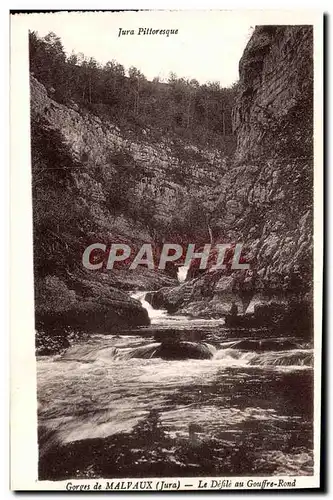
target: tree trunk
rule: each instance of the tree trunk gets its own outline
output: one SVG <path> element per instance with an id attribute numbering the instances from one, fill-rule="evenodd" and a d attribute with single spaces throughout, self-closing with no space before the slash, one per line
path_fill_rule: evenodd
<path id="1" fill-rule="evenodd" d="M 90 75 L 89 82 L 89 103 L 91 104 L 92 101 L 91 96 L 91 77 Z"/>
<path id="2" fill-rule="evenodd" d="M 225 136 L 226 134 L 225 119 L 225 112 L 223 109 L 222 114 L 222 135 Z"/>
<path id="3" fill-rule="evenodd" d="M 211 227 L 210 227 L 208 223 L 208 231 L 210 239 L 210 243 L 212 246 L 213 242 L 213 235 Z"/>

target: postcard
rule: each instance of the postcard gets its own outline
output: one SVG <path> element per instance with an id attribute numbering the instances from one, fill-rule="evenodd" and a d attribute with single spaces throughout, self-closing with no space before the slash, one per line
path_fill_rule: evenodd
<path id="1" fill-rule="evenodd" d="M 129 491 L 299 490 L 320 487 L 321 379 L 323 226 L 323 15 L 318 11 L 131 10 L 123 11 L 93 11 L 11 12 L 11 322 L 11 486 L 12 490 Z"/>

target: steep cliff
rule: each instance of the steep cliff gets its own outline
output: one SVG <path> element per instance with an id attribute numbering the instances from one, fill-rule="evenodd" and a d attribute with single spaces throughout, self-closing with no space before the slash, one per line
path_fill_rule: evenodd
<path id="1" fill-rule="evenodd" d="M 36 308 L 44 314 L 57 310 L 57 303 L 50 298 L 61 294 L 67 298 L 58 311 L 71 310 L 71 322 L 86 300 L 101 303 L 102 297 L 115 307 L 108 324 L 145 324 L 147 320 L 138 303 L 119 291 L 118 299 L 123 301 L 122 312 L 129 306 L 134 311 L 129 322 L 118 316 L 117 290 L 160 290 L 154 300 L 172 310 L 195 315 L 219 315 L 228 311 L 233 300 L 242 312 L 252 311 L 255 304 L 272 301 L 287 302 L 293 298 L 310 298 L 312 271 L 312 188 L 313 166 L 312 89 L 313 85 L 312 28 L 307 26 L 260 26 L 255 29 L 240 61 L 238 92 L 233 113 L 233 126 L 238 141 L 233 160 L 221 149 L 196 144 L 172 133 L 156 137 L 151 129 L 134 130 L 119 127 L 108 119 L 104 120 L 74 102 L 64 104 L 54 100 L 53 89 L 47 89 L 32 76 L 31 81 L 32 153 L 34 213 Z M 243 259 L 250 264 L 250 270 L 209 270 L 200 274 L 192 267 L 185 284 L 178 286 L 173 266 L 165 272 L 150 271 L 142 267 L 134 272 L 124 269 L 88 271 L 81 264 L 82 253 L 87 245 L 94 242 L 128 244 L 134 252 L 144 243 L 152 242 L 158 254 L 163 242 L 194 243 L 199 246 L 210 241 L 214 243 L 244 243 Z M 94 306 L 89 305 L 92 319 L 99 325 L 100 312 L 94 315 Z"/>
<path id="2" fill-rule="evenodd" d="M 174 307 L 191 314 L 219 314 L 229 310 L 232 301 L 238 303 L 240 311 L 253 310 L 254 304 L 273 300 L 288 301 L 288 297 L 308 297 L 311 291 L 312 263 L 312 226 L 313 132 L 312 117 L 313 61 L 312 28 L 307 26 L 258 26 L 255 30 L 245 49 L 239 65 L 239 89 L 233 116 L 237 145 L 234 161 L 219 183 L 220 194 L 217 206 L 222 210 L 224 215 L 222 225 L 223 243 L 243 242 L 246 249 L 246 262 L 250 263 L 250 271 L 210 271 L 174 291 L 162 290 L 167 305 L 170 297 Z"/>
<path id="3" fill-rule="evenodd" d="M 237 134 L 237 148 L 235 157 L 239 160 L 255 158 L 264 156 L 285 158 L 312 157 L 312 97 L 313 75 L 313 42 L 312 27 L 306 26 L 258 26 L 255 30 L 245 49 L 239 65 L 240 82 L 236 105 L 234 109 L 234 129 Z"/>
<path id="4" fill-rule="evenodd" d="M 121 129 L 109 120 L 103 120 L 73 102 L 69 107 L 52 99 L 54 89 L 48 90 L 32 76 L 30 86 L 31 94 L 32 180 L 34 211 L 34 252 L 37 328 L 67 324 L 78 328 L 82 322 L 94 331 L 106 331 L 116 326 L 128 326 L 147 323 L 147 315 L 138 302 L 128 297 L 128 290 L 155 290 L 165 286 L 169 287 L 177 285 L 176 268 L 170 266 L 166 272 L 149 270 L 142 266 L 132 272 L 126 267 L 109 270 L 89 271 L 82 266 L 82 255 L 87 245 L 94 243 L 123 243 L 129 245 L 134 255 L 143 243 L 152 243 L 158 253 L 164 241 L 187 241 L 190 233 L 196 239 L 205 241 L 209 238 L 206 216 L 202 215 L 206 209 L 207 215 L 218 202 L 220 177 L 227 168 L 227 158 L 219 149 L 198 147 L 189 141 L 172 136 L 155 141 L 148 129 L 139 134 L 127 129 Z M 84 309 L 89 317 L 78 321 Z M 189 212 L 196 222 L 195 228 L 188 216 Z"/>

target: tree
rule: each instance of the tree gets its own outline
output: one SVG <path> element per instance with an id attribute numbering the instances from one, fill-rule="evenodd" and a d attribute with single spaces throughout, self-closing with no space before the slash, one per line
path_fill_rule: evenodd
<path id="1" fill-rule="evenodd" d="M 135 115 L 139 115 L 140 105 L 140 94 L 142 91 L 146 80 L 144 76 L 138 69 L 133 66 L 131 66 L 128 71 L 129 75 L 130 83 L 132 91 L 132 95 L 134 96 L 133 103 L 133 111 Z"/>
<path id="2" fill-rule="evenodd" d="M 186 139 L 191 139 L 202 145 L 211 144 L 225 150 L 226 154 L 231 154 L 236 143 L 232 136 L 232 109 L 236 91 L 235 85 L 229 89 L 220 88 L 219 82 L 210 82 L 201 86 L 197 80 L 178 77 L 174 72 L 170 73 L 166 83 L 156 77 L 151 83 L 138 68 L 130 67 L 126 76 L 124 67 L 113 59 L 102 66 L 93 58 L 88 58 L 82 53 L 72 53 L 66 57 L 60 38 L 51 33 L 41 39 L 36 32 L 31 32 L 29 36 L 30 44 L 30 69 L 34 76 L 46 87 L 54 100 L 71 105 L 73 100 L 83 107 L 104 118 L 117 121 L 119 125 L 138 131 L 150 129 L 152 137 L 160 138 L 165 132 L 177 135 Z"/>

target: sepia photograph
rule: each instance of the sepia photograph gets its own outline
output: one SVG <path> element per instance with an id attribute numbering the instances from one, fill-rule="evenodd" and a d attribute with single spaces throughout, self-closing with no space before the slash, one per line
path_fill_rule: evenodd
<path id="1" fill-rule="evenodd" d="M 33 364 L 31 414 L 35 415 L 36 477 L 30 479 L 41 489 L 83 490 L 156 490 L 293 489 L 319 486 L 322 255 L 320 226 L 321 222 L 321 137 L 316 128 L 321 111 L 321 87 L 314 88 L 317 58 L 323 58 L 322 40 L 317 35 L 318 16 L 290 14 L 265 16 L 265 11 L 199 11 L 46 12 L 11 13 L 12 35 L 24 49 L 26 72 L 12 89 L 12 100 L 20 100 L 19 87 L 27 98 L 28 123 L 24 127 L 30 147 L 24 165 L 30 204 L 32 288 L 31 292 Z M 12 41 L 12 63 L 20 58 Z M 20 397 L 22 387 L 12 397 Z"/>

